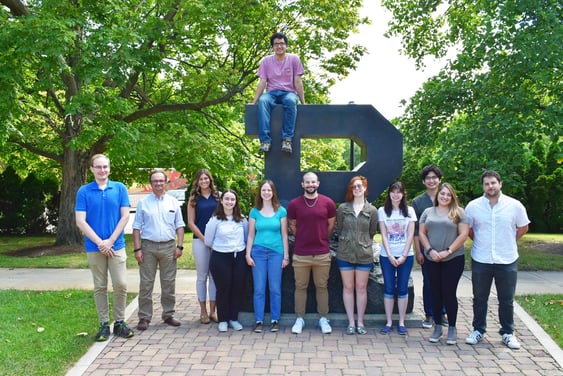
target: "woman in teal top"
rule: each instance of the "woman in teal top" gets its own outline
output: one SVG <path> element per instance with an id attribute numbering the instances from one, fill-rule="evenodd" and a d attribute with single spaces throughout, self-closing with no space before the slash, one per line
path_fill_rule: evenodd
<path id="1" fill-rule="evenodd" d="M 246 251 L 246 258 L 248 265 L 252 267 L 254 290 L 253 299 L 256 323 L 254 331 L 258 333 L 263 332 L 263 327 L 266 292 L 266 281 L 268 282 L 270 298 L 271 332 L 279 331 L 279 321 L 281 313 L 281 293 L 282 271 L 289 263 L 288 229 L 287 212 L 280 204 L 274 183 L 270 180 L 266 180 L 259 186 L 259 193 L 256 198 L 255 206 L 251 211 L 249 217 L 249 230 Z"/>

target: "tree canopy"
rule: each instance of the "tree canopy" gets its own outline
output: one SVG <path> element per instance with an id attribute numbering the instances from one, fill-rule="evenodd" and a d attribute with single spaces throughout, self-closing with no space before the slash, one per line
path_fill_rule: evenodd
<path id="1" fill-rule="evenodd" d="M 405 138 L 405 160 L 418 162 L 405 166 L 405 173 L 414 178 L 419 187 L 418 172 L 425 163 L 434 162 L 444 170 L 446 179 L 454 182 L 464 198 L 469 199 L 482 194 L 479 176 L 484 169 L 497 169 L 504 178 L 503 190 L 524 200 L 530 209 L 533 199 L 526 193 L 546 189 L 556 195 L 548 201 L 562 202 L 563 198 L 556 184 L 561 184 L 563 155 L 561 150 L 563 109 L 563 76 L 561 71 L 563 58 L 563 8 L 559 0 L 454 0 L 444 1 L 384 0 L 383 4 L 394 14 L 389 26 L 388 35 L 400 36 L 404 53 L 413 58 L 420 68 L 424 66 L 425 58 L 430 56 L 441 58 L 453 55 L 438 75 L 429 79 L 408 102 L 404 116 L 397 121 Z M 550 231 L 561 231 L 563 224 L 561 215 L 549 211 L 552 222 Z M 542 216 L 547 214 L 545 207 L 536 216 L 538 222 Z M 545 146 L 541 153 L 535 145 L 538 141 Z"/>
<path id="2" fill-rule="evenodd" d="M 139 168 L 156 166 L 192 170 L 201 167 L 210 167 L 220 174 L 243 175 L 248 173 L 249 154 L 242 126 L 244 106 L 253 95 L 259 61 L 270 52 L 269 37 L 275 31 L 285 32 L 290 39 L 289 51 L 299 55 L 307 71 L 305 78 L 307 100 L 326 101 L 328 87 L 353 69 L 364 52 L 364 48 L 347 43 L 347 37 L 368 20 L 359 17 L 360 0 L 306 0 L 227 1 L 221 0 L 128 0 L 117 2 L 86 0 L 0 0 L 0 88 L 0 148 L 4 151 L 3 164 L 23 168 L 32 166 L 46 174 L 59 175 L 62 181 L 57 240 L 58 244 L 77 244 L 82 240 L 74 224 L 74 199 L 77 188 L 87 179 L 89 156 L 103 151 L 111 157 L 112 178 L 129 181 L 140 175 Z"/>

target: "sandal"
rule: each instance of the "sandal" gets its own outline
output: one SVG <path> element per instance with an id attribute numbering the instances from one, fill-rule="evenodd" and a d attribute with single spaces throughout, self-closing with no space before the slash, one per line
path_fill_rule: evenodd
<path id="1" fill-rule="evenodd" d="M 392 326 L 389 326 L 385 325 L 385 327 L 384 325 L 380 331 L 381 334 L 389 334 L 392 330 Z"/>
<path id="2" fill-rule="evenodd" d="M 358 326 L 356 329 L 356 330 L 358 334 L 363 335 L 367 334 L 367 330 L 362 326 Z"/>
<path id="3" fill-rule="evenodd" d="M 210 320 L 216 323 L 219 323 L 219 321 L 218 317 L 216 313 L 211 313 L 213 314 L 209 315 Z"/>
<path id="4" fill-rule="evenodd" d="M 353 326 L 348 326 L 346 330 L 346 334 L 348 335 L 352 335 L 355 334 L 355 327 Z"/>
<path id="5" fill-rule="evenodd" d="M 207 314 L 204 314 L 200 315 L 200 322 L 203 324 L 209 324 L 211 322 L 210 318 Z"/>

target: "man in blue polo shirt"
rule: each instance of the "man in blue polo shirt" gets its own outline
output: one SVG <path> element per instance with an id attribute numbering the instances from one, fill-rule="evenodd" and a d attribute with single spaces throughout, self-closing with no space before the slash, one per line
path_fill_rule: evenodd
<path id="1" fill-rule="evenodd" d="M 91 159 L 91 165 L 90 169 L 96 180 L 80 187 L 77 193 L 75 209 L 75 219 L 78 227 L 84 235 L 86 250 L 94 284 L 94 298 L 100 322 L 100 329 L 96 336 L 96 341 L 106 341 L 110 337 L 108 291 L 108 270 L 112 280 L 114 295 L 113 311 L 115 320 L 114 327 L 114 334 L 124 338 L 132 337 L 135 333 L 124 323 L 127 290 L 126 275 L 126 258 L 124 230 L 129 218 L 130 201 L 126 187 L 122 183 L 109 180 L 110 168 L 110 161 L 104 154 L 96 154 Z"/>

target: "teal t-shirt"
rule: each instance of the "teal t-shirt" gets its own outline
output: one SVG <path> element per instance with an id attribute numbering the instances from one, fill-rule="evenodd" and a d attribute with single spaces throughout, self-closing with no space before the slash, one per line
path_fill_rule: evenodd
<path id="1" fill-rule="evenodd" d="M 257 208 L 253 208 L 249 214 L 250 218 L 255 219 L 256 223 L 256 229 L 255 238 L 253 244 L 261 246 L 275 251 L 279 253 L 283 254 L 283 244 L 281 230 L 281 219 L 287 216 L 287 212 L 285 208 L 280 206 L 273 216 L 269 217 L 263 216 Z"/>

